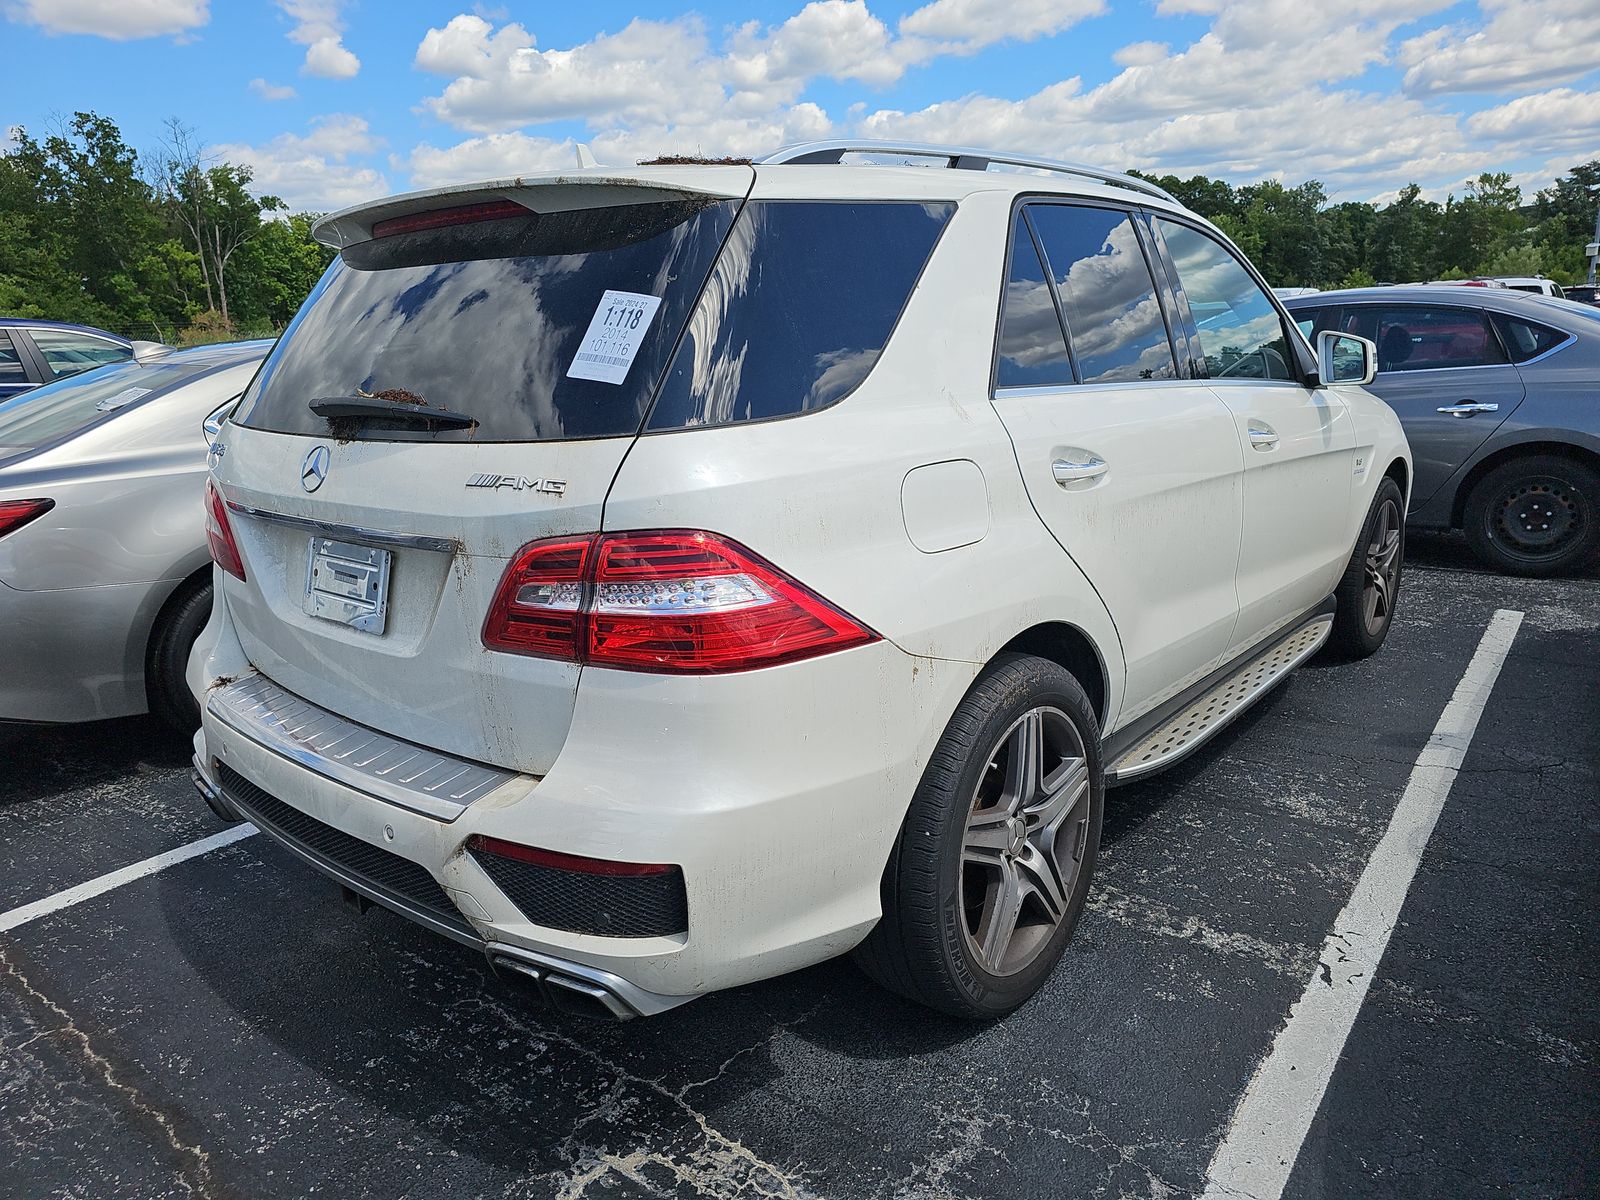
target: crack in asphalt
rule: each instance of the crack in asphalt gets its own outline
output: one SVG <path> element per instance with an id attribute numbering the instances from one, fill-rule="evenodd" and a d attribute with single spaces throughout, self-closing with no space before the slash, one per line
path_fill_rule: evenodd
<path id="1" fill-rule="evenodd" d="M 40 1039 L 63 1037 L 75 1044 L 85 1065 L 108 1086 L 112 1095 L 123 1100 L 128 1111 L 146 1124 L 153 1124 L 180 1160 L 178 1180 L 189 1194 L 209 1200 L 220 1196 L 213 1177 L 209 1152 L 201 1146 L 184 1142 L 171 1118 L 144 1098 L 139 1090 L 121 1079 L 113 1063 L 98 1051 L 70 1013 L 33 985 L 12 960 L 4 945 L 0 945 L 0 968 L 28 1000 L 59 1018 L 62 1024 L 54 1029 L 42 1030 L 22 1045 L 27 1046 Z"/>

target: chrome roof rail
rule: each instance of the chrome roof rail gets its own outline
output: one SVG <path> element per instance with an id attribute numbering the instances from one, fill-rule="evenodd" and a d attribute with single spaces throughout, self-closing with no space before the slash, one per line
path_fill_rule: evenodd
<path id="1" fill-rule="evenodd" d="M 1175 203 L 1182 203 L 1156 184 L 1130 175 L 1102 170 L 1094 167 L 1025 155 L 1019 155 L 976 148 L 920 143 L 858 139 L 818 141 L 789 145 L 755 161 L 760 165 L 793 164 L 839 164 L 848 153 L 884 154 L 946 159 L 946 167 L 984 171 L 992 164 L 1021 167 L 1052 173 L 1071 175 L 1115 187 L 1138 191 Z"/>

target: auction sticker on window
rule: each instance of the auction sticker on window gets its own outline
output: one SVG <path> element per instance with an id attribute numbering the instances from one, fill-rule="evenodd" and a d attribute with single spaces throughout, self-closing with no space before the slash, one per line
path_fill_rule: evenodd
<path id="1" fill-rule="evenodd" d="M 604 293 L 566 375 L 571 378 L 589 379 L 615 384 L 623 383 L 661 301 L 657 296 L 608 289 Z"/>

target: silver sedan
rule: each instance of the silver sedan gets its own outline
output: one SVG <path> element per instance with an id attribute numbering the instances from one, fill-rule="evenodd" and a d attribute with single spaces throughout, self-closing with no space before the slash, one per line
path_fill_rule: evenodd
<path id="1" fill-rule="evenodd" d="M 271 347 L 260 341 L 141 354 L 139 359 L 75 375 L 0 403 L 0 721 L 72 722 L 153 712 L 185 731 L 198 727 L 198 711 L 183 681 L 188 649 L 210 615 L 212 574 L 204 528 L 203 493 L 210 437 Z"/>

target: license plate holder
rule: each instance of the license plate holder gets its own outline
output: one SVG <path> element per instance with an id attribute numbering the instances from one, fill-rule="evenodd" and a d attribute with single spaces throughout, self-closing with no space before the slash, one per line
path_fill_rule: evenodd
<path id="1" fill-rule="evenodd" d="M 309 541 L 303 609 L 307 614 L 379 636 L 385 631 L 392 555 L 390 550 L 314 536 Z"/>

